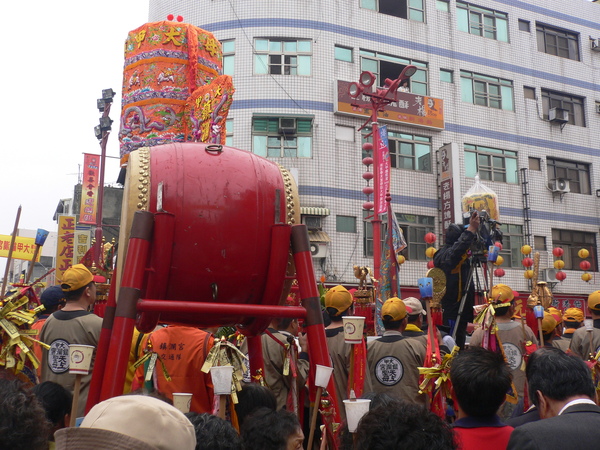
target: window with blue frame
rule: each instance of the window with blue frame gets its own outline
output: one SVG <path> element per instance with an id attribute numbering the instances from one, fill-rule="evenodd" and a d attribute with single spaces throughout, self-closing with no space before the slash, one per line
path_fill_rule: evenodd
<path id="1" fill-rule="evenodd" d="M 253 140 L 252 149 L 253 153 L 265 157 L 311 157 L 312 153 L 312 131 L 313 118 L 299 117 L 289 117 L 253 117 L 252 122 L 252 136 Z"/>
<path id="2" fill-rule="evenodd" d="M 508 42 L 508 15 L 505 13 L 480 7 L 472 4 L 457 1 L 456 5 L 457 9 L 457 19 L 458 29 L 472 34 L 504 42 Z"/>
<path id="3" fill-rule="evenodd" d="M 485 180 L 510 183 L 514 184 L 518 183 L 517 162 L 517 152 L 482 146 L 469 144 L 464 144 L 465 176 L 473 179 L 478 172 L 481 180 Z"/>
<path id="4" fill-rule="evenodd" d="M 466 71 L 461 71 L 461 88 L 462 100 L 466 102 L 487 107 L 512 111 L 514 110 L 513 95 L 513 85 L 512 81 Z"/>
<path id="5" fill-rule="evenodd" d="M 421 22 L 425 22 L 425 0 L 361 0 L 359 5 L 363 8 L 378 11 L 379 13 L 416 21 Z"/>
<path id="6" fill-rule="evenodd" d="M 292 39 L 260 38 L 256 38 L 254 42 L 254 74 L 286 75 L 311 76 L 311 71 L 312 43 L 310 39 L 296 40 Z"/>

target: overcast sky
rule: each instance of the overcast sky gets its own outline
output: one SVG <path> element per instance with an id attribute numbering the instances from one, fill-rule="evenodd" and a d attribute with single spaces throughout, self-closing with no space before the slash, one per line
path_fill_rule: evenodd
<path id="1" fill-rule="evenodd" d="M 58 225 L 51 219 L 60 198 L 71 198 L 83 160 L 83 152 L 100 154 L 100 148 L 93 129 L 101 116 L 95 105 L 103 89 L 112 88 L 117 94 L 110 116 L 115 121 L 107 148 L 107 155 L 118 157 L 118 128 L 123 62 L 123 46 L 128 32 L 148 22 L 148 0 L 107 0 L 92 3 L 79 0 L 37 0 L 22 2 L 4 0 L 0 2 L 0 15 L 3 19 L 3 68 L 0 72 L 0 84 L 2 91 L 0 113 L 0 234 L 8 235 L 12 233 L 18 206 L 23 205 L 19 228 L 56 230 Z M 119 170 L 118 159 L 107 159 L 105 181 L 115 183 Z M 4 273 L 6 258 L 0 258 L 0 280 Z"/>

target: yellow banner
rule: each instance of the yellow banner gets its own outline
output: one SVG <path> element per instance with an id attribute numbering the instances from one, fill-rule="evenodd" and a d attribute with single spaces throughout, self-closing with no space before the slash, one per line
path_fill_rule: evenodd
<path id="1" fill-rule="evenodd" d="M 74 216 L 66 216 L 59 216 L 58 231 L 57 253 L 56 256 L 56 280 L 61 280 L 64 272 L 73 264 L 74 240 L 74 235 L 76 223 Z"/>
<path id="2" fill-rule="evenodd" d="M 13 248 L 12 258 L 31 261 L 35 250 L 35 238 L 20 237 L 16 236 Z M 9 253 L 12 236 L 8 235 L 0 235 L 0 257 L 8 257 Z M 42 252 L 39 252 L 36 261 L 39 261 Z"/>

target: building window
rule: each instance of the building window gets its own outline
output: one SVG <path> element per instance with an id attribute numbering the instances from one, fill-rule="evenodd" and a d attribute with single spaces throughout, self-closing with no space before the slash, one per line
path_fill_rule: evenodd
<path id="1" fill-rule="evenodd" d="M 434 232 L 435 217 L 406 214 L 402 214 L 396 213 L 396 217 L 399 225 L 402 230 L 408 246 L 401 252 L 407 260 L 423 261 L 427 260 L 425 251 L 428 246 L 424 238 L 428 232 Z"/>
<path id="2" fill-rule="evenodd" d="M 520 31 L 530 32 L 530 22 L 526 20 L 520 19 L 518 21 L 518 27 Z"/>
<path id="3" fill-rule="evenodd" d="M 568 111 L 568 123 L 574 125 L 581 126 L 585 126 L 585 120 L 583 104 L 583 98 L 563 93 L 542 89 L 542 95 L 543 117 L 547 121 L 549 118 L 549 109 L 556 108 L 564 109 Z"/>
<path id="4" fill-rule="evenodd" d="M 407 243 L 407 247 L 401 252 L 407 260 L 424 261 L 427 259 L 425 252 L 428 245 L 423 238 L 429 232 L 434 232 L 435 217 L 406 214 L 402 214 L 396 213 L 396 217 L 405 239 Z M 372 224 L 370 220 L 373 212 L 364 211 L 364 257 L 373 256 L 373 245 Z M 382 224 L 381 231 L 382 244 L 387 236 L 387 222 Z"/>
<path id="5" fill-rule="evenodd" d="M 517 164 L 517 152 L 487 147 L 468 144 L 464 144 L 464 155 L 466 176 L 473 179 L 478 172 L 480 179 L 514 184 L 518 183 Z"/>
<path id="6" fill-rule="evenodd" d="M 280 117 L 254 117 L 252 120 L 253 152 L 258 155 L 265 157 L 311 157 L 312 151 L 312 118 Z"/>
<path id="7" fill-rule="evenodd" d="M 552 229 L 552 243 L 553 247 L 560 247 L 564 250 L 563 259 L 565 263 L 564 269 L 569 270 L 580 270 L 579 264 L 582 260 L 578 255 L 579 250 L 583 248 L 587 249 L 592 256 L 597 255 L 596 242 L 596 237 L 595 233 L 591 233 L 579 231 L 570 230 Z M 596 257 L 586 258 L 591 264 L 590 271 L 597 272 L 598 268 Z"/>
<path id="8" fill-rule="evenodd" d="M 539 171 L 541 171 L 541 159 L 539 158 L 534 157 L 530 157 L 528 158 L 529 168 L 530 170 Z"/>
<path id="9" fill-rule="evenodd" d="M 536 28 L 538 51 L 570 59 L 579 61 L 579 49 L 578 34 L 574 32 L 553 27 L 544 24 L 536 23 Z"/>
<path id="10" fill-rule="evenodd" d="M 444 69 L 440 69 L 440 81 L 449 83 L 453 83 L 453 71 L 451 70 Z"/>
<path id="11" fill-rule="evenodd" d="M 504 13 L 479 7 L 471 4 L 460 2 L 456 2 L 457 12 L 458 29 L 472 34 L 504 42 L 508 42 L 508 18 L 506 13 Z"/>
<path id="12" fill-rule="evenodd" d="M 335 129 L 335 136 L 336 140 L 339 140 L 351 142 L 355 142 L 355 128 L 353 127 L 336 124 Z"/>
<path id="13" fill-rule="evenodd" d="M 357 231 L 356 221 L 356 217 L 352 216 L 346 216 L 336 215 L 336 231 L 339 232 L 352 233 L 356 233 Z"/>
<path id="14" fill-rule="evenodd" d="M 306 76 L 311 75 L 311 40 L 274 39 L 258 38 L 255 41 L 254 69 L 256 74 L 289 75 L 302 75 Z"/>
<path id="15" fill-rule="evenodd" d="M 551 158 L 546 158 L 547 167 L 548 187 L 552 189 L 554 180 L 559 179 L 563 179 L 568 180 L 570 193 L 571 192 L 591 195 L 589 164 L 584 163 L 562 160 Z"/>
<path id="16" fill-rule="evenodd" d="M 546 236 L 534 236 L 534 249 L 538 251 L 543 251 L 547 250 L 546 240 Z"/>
<path id="17" fill-rule="evenodd" d="M 379 13 L 416 21 L 423 22 L 425 21 L 425 4 L 424 0 L 361 0 L 360 4 L 362 8 L 378 11 Z"/>
<path id="18" fill-rule="evenodd" d="M 521 248 L 523 245 L 523 229 L 522 225 L 503 224 L 498 227 L 503 234 L 502 247 L 500 254 L 504 257 L 506 267 L 521 268 L 523 256 L 521 253 Z"/>
<path id="19" fill-rule="evenodd" d="M 222 41 L 223 61 L 223 74 L 233 76 L 234 74 L 234 67 L 235 45 L 235 40 L 226 40 Z"/>
<path id="20" fill-rule="evenodd" d="M 461 82 L 462 100 L 469 103 L 500 109 L 513 111 L 513 85 L 512 81 L 461 70 Z"/>
<path id="21" fill-rule="evenodd" d="M 427 63 L 366 50 L 360 50 L 361 58 L 361 71 L 371 71 L 377 78 L 376 82 L 377 86 L 382 86 L 386 78 L 394 80 L 399 76 L 404 68 L 409 64 L 417 66 L 417 72 L 409 79 L 409 91 L 415 94 L 424 95 L 428 95 L 428 88 Z"/>
<path id="22" fill-rule="evenodd" d="M 349 48 L 341 46 L 335 45 L 334 55 L 336 60 L 344 61 L 349 62 L 353 62 L 353 52 L 352 48 Z"/>
<path id="23" fill-rule="evenodd" d="M 322 229 L 322 216 L 318 215 L 302 215 L 302 224 L 306 225 L 307 229 L 311 231 L 321 231 Z"/>
<path id="24" fill-rule="evenodd" d="M 536 99 L 536 92 L 535 88 L 531 87 L 524 86 L 524 98 L 531 99 Z"/>
<path id="25" fill-rule="evenodd" d="M 431 172 L 431 138 L 417 135 L 388 131 L 388 146 L 390 154 L 390 164 L 392 168 Z M 363 143 L 368 142 L 372 142 L 372 136 L 365 137 L 372 131 L 367 127 L 363 136 Z M 364 154 L 363 157 L 368 155 Z"/>
<path id="26" fill-rule="evenodd" d="M 440 11 L 449 12 L 449 0 L 437 0 L 436 3 L 436 9 Z"/>
<path id="27" fill-rule="evenodd" d="M 226 141 L 225 145 L 232 147 L 233 147 L 233 139 L 234 123 L 233 119 L 227 119 L 226 122 Z"/>

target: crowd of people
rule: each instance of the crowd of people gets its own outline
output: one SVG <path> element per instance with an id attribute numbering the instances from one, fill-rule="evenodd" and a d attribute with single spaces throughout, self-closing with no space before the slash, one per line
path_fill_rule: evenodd
<path id="1" fill-rule="evenodd" d="M 274 319 L 261 338 L 264 370 L 260 378 L 253 375 L 244 383 L 235 403 L 230 401 L 226 414 L 216 415 L 217 405 L 210 376 L 202 368 L 215 344 L 214 330 L 172 325 L 161 327 L 148 335 L 134 334 L 130 368 L 123 395 L 100 402 L 85 413 L 88 378 L 83 377 L 77 410 L 72 410 L 73 376 L 68 373 L 68 346 L 73 343 L 97 346 L 102 320 L 88 310 L 95 303 L 95 276 L 81 264 L 66 271 L 60 286 L 47 289 L 41 299 L 48 311 L 34 327 L 50 350 L 34 349 L 41 354 L 40 383 L 32 387 L 8 372 L 0 372 L 0 448 L 21 449 L 234 449 L 286 450 L 307 448 L 309 433 L 315 431 L 312 448 L 367 449 L 411 448 L 416 449 L 547 449 L 591 448 L 600 437 L 600 409 L 596 404 L 595 354 L 600 350 L 600 290 L 589 295 L 587 309 L 593 320 L 593 328 L 583 328 L 584 311 L 573 307 L 562 312 L 549 307 L 541 321 L 541 339 L 516 315 L 513 289 L 500 283 L 490 288 L 489 303 L 494 309 L 494 348 L 484 327 L 475 330 L 452 360 L 448 376 L 452 387 L 445 414 L 430 412 L 428 395 L 421 390 L 419 368 L 425 365 L 428 349 L 427 316 L 423 301 L 413 297 L 388 299 L 380 310 L 384 334 L 367 339 L 363 362 L 353 346 L 345 342 L 342 318 L 353 314 L 354 298 L 344 286 L 335 286 L 325 293 L 323 315 L 327 345 L 332 364 L 334 393 L 330 398 L 339 414 L 340 427 L 333 437 L 322 431 L 325 420 L 319 419 L 316 431 L 310 429 L 311 401 L 307 387 L 310 382 L 309 345 L 297 319 Z M 363 416 L 354 432 L 349 433 L 344 402 L 354 394 L 371 401 L 369 411 Z M 173 406 L 173 393 L 188 392 L 193 394 L 189 412 L 182 412 Z M 455 342 L 441 330 L 436 330 L 442 354 L 450 354 Z M 132 364 L 147 354 L 156 354 L 161 364 Z M 458 234 L 454 242 L 468 241 L 468 229 Z M 77 427 L 69 426 L 72 416 L 81 418 Z"/>

